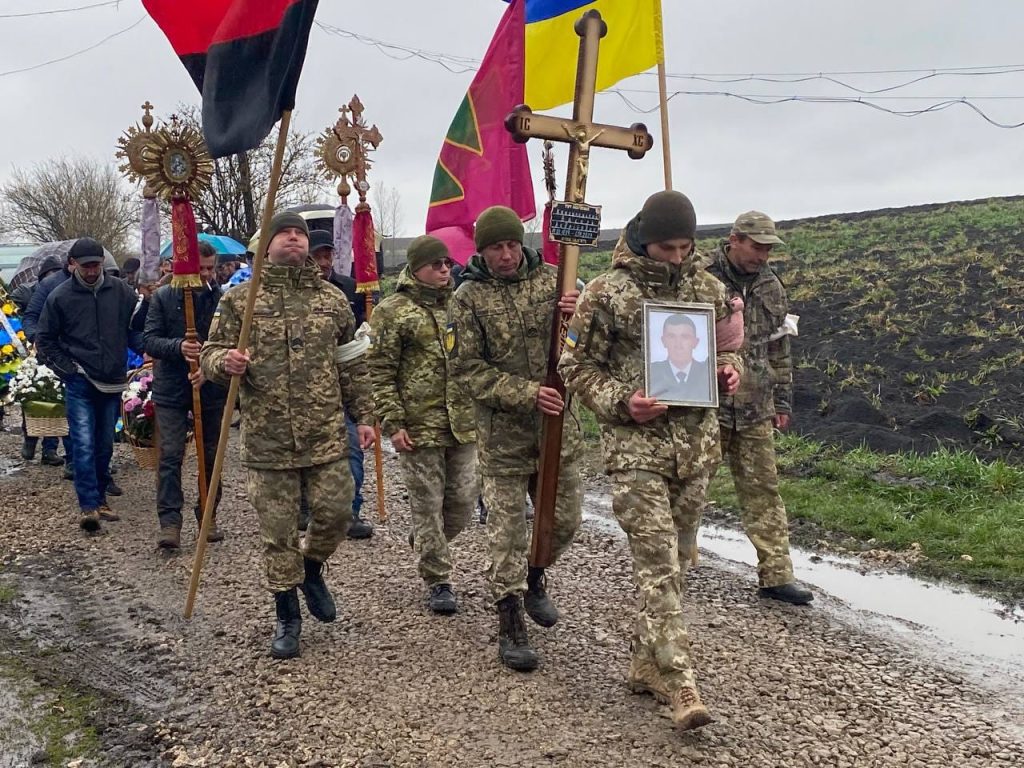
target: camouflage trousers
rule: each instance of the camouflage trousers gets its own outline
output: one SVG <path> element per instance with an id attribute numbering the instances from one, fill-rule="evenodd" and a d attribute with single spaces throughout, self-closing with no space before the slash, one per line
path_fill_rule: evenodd
<path id="1" fill-rule="evenodd" d="M 351 521 L 351 508 L 354 486 L 347 459 L 303 468 L 277 470 L 247 469 L 247 488 L 250 501 L 258 516 L 263 550 L 266 586 L 273 592 L 286 591 L 304 581 L 303 557 L 323 563 L 332 555 L 343 538 Z M 303 479 L 306 485 L 310 517 L 303 550 L 299 548 L 299 514 Z"/>
<path id="2" fill-rule="evenodd" d="M 792 582 L 794 577 L 789 548 L 788 522 L 787 515 L 779 490 L 773 429 L 770 421 L 766 420 L 758 425 L 741 429 L 722 429 L 721 440 L 723 458 L 728 460 L 741 510 L 741 517 L 746 534 L 757 551 L 759 583 L 760 587 L 774 587 Z"/>
<path id="3" fill-rule="evenodd" d="M 451 582 L 452 560 L 448 544 L 465 528 L 475 507 L 478 490 L 476 445 L 472 443 L 447 447 L 427 447 L 399 453 L 399 459 L 408 492 L 414 539 L 414 549 L 419 558 L 418 573 L 428 586 Z"/>
<path id="4" fill-rule="evenodd" d="M 492 596 L 496 603 L 507 595 L 525 593 L 528 565 L 529 533 L 525 516 L 525 505 L 527 494 L 534 498 L 537 475 L 482 476 L 482 491 L 484 503 L 488 512 L 487 528 L 490 563 L 488 573 Z M 569 547 L 582 521 L 582 488 L 577 463 L 563 459 L 557 490 L 553 531 L 552 553 L 554 561 Z"/>
<path id="5" fill-rule="evenodd" d="M 685 571 L 690 559 L 690 543 L 694 538 L 705 501 L 708 482 L 707 473 L 682 480 L 643 470 L 613 472 L 613 513 L 627 536 L 633 560 L 634 579 L 639 595 L 639 605 L 631 646 L 634 659 L 654 662 L 668 690 L 695 684 L 689 649 L 689 641 L 682 610 L 682 597 Z"/>

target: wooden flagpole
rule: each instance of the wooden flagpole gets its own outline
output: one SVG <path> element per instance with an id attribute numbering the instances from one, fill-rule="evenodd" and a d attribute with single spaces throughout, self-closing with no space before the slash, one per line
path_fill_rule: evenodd
<path id="1" fill-rule="evenodd" d="M 673 189 L 670 141 L 670 134 L 665 55 L 663 10 L 661 0 L 654 0 L 655 6 L 655 34 L 658 63 L 658 75 L 662 144 L 665 190 Z"/>
<path id="2" fill-rule="evenodd" d="M 199 509 L 205 514 L 208 492 L 206 474 L 206 462 L 202 414 L 201 394 L 199 388 L 192 386 L 192 401 L 194 436 L 196 448 L 199 489 Z M 195 326 L 195 318 L 193 288 L 186 285 L 183 289 L 183 300 L 185 319 L 185 340 L 192 342 L 200 341 Z M 198 360 L 188 360 L 189 372 L 193 374 L 198 370 Z"/>
<path id="3" fill-rule="evenodd" d="M 247 349 L 252 323 L 254 306 L 260 285 L 262 267 L 269 245 L 268 238 L 271 220 L 282 172 L 283 159 L 291 117 L 291 109 L 282 113 L 271 173 L 270 182 L 264 207 L 259 238 L 259 247 L 254 259 L 237 349 Z M 221 425 L 221 429 L 194 559 L 184 614 L 185 619 L 191 618 L 204 560 L 209 529 L 213 520 L 213 501 L 216 497 L 222 472 L 231 425 L 234 404 L 238 395 L 240 377 L 232 375 Z"/>

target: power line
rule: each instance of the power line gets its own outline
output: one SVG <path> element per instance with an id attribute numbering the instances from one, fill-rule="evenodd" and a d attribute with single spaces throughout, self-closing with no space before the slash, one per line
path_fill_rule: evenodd
<path id="1" fill-rule="evenodd" d="M 384 55 L 395 60 L 403 61 L 415 58 L 439 65 L 455 74 L 461 74 L 476 71 L 479 67 L 481 60 L 439 52 L 411 48 L 401 45 L 384 41 L 320 22 L 314 22 L 320 29 L 328 34 L 357 41 L 362 44 L 375 48 Z"/>
<path id="2" fill-rule="evenodd" d="M 795 102 L 817 104 L 823 103 L 840 104 L 859 104 L 897 117 L 914 117 L 945 110 L 958 105 L 966 107 L 974 112 L 984 120 L 995 127 L 1006 129 L 1013 129 L 1024 127 L 1024 121 L 1016 123 L 1004 123 L 993 118 L 966 97 L 887 97 L 892 100 L 915 99 L 941 99 L 921 109 L 893 109 L 874 102 L 882 97 L 867 99 L 859 97 L 785 96 L 770 96 L 739 94 L 723 91 L 674 91 L 667 96 L 669 100 L 677 96 L 712 96 L 732 98 L 756 105 L 772 105 Z M 641 114 L 650 114 L 660 109 L 658 104 L 650 108 L 642 108 L 625 94 L 630 93 L 645 93 L 657 95 L 654 91 L 633 91 L 626 89 L 613 89 L 603 92 L 617 95 L 632 110 Z M 998 98 L 1013 99 L 1021 97 L 972 97 L 976 98 Z"/>
<path id="3" fill-rule="evenodd" d="M 21 18 L 61 14 L 90 10 L 102 7 L 115 6 L 119 5 L 122 0 L 106 0 L 105 2 L 101 2 L 89 5 L 68 8 L 26 12 L 20 13 L 0 14 L 0 19 L 7 18 Z"/>
<path id="4" fill-rule="evenodd" d="M 17 69 L 0 72 L 0 77 L 3 77 L 35 70 L 57 63 L 71 59 L 95 49 L 109 41 L 132 30 L 149 17 L 145 14 L 132 24 L 103 38 L 99 41 L 87 47 L 66 55 L 53 59 Z"/>

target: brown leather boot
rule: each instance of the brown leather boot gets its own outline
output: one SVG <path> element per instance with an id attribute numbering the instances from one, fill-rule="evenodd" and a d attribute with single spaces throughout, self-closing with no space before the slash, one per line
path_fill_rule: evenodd
<path id="1" fill-rule="evenodd" d="M 100 505 L 97 511 L 100 518 L 105 521 L 120 521 L 120 516 L 111 509 L 106 503 Z"/>
<path id="2" fill-rule="evenodd" d="M 628 686 L 632 692 L 640 694 L 647 693 L 653 695 L 660 703 L 669 704 L 671 699 L 669 692 L 656 666 L 652 661 L 634 658 L 631 661 L 628 674 Z"/>
<path id="3" fill-rule="evenodd" d="M 672 721 L 682 731 L 694 730 L 714 722 L 711 715 L 703 704 L 695 686 L 684 686 L 672 692 Z"/>
<path id="4" fill-rule="evenodd" d="M 180 549 L 180 528 L 172 526 L 162 526 L 158 536 L 158 547 L 164 549 Z"/>

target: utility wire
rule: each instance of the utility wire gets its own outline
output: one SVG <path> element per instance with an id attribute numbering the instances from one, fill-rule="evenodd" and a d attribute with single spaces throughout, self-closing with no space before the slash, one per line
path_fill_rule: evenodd
<path id="1" fill-rule="evenodd" d="M 132 30 L 149 17 L 145 14 L 132 24 L 103 38 L 99 41 L 87 47 L 61 57 L 53 59 L 17 69 L 0 72 L 0 77 L 4 77 L 35 70 L 57 63 L 65 61 L 86 53 L 99 47 L 109 41 Z"/>
<path id="2" fill-rule="evenodd" d="M 1006 129 L 1013 129 L 1024 127 L 1024 121 L 1016 123 L 1004 123 L 993 118 L 966 97 L 890 97 L 893 101 L 906 98 L 917 99 L 930 99 L 941 98 L 941 100 L 921 109 L 892 109 L 877 103 L 873 100 L 856 97 L 847 97 L 761 96 L 718 91 L 676 91 L 668 95 L 669 100 L 677 96 L 713 96 L 733 98 L 756 105 L 772 105 L 791 102 L 845 104 L 859 104 L 894 116 L 905 117 L 915 117 L 930 113 L 942 111 L 958 105 L 966 107 L 974 112 L 984 120 L 995 127 Z M 604 92 L 616 95 L 632 110 L 641 114 L 651 114 L 659 109 L 659 103 L 650 108 L 643 108 L 630 98 L 626 89 L 611 89 Z M 980 98 L 1019 98 L 1017 97 L 976 97 Z M 639 91 L 643 93 L 657 93 L 650 91 Z"/>
<path id="3" fill-rule="evenodd" d="M 22 18 L 61 14 L 90 10 L 102 7 L 115 6 L 119 5 L 122 0 L 105 0 L 107 1 L 88 5 L 68 8 L 5 14 L 0 14 L 0 19 L 9 18 Z"/>

